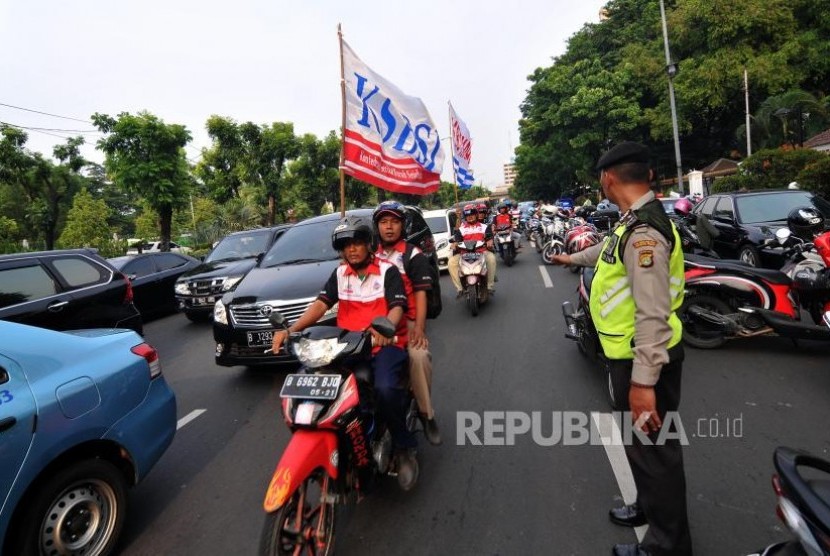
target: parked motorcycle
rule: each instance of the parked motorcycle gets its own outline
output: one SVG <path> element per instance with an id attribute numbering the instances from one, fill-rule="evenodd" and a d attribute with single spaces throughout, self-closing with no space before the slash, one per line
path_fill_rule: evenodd
<path id="1" fill-rule="evenodd" d="M 334 326 L 315 326 L 289 336 L 287 346 L 302 364 L 300 371 L 286 376 L 280 393 L 284 418 L 293 434 L 281 457 L 265 494 L 264 508 L 267 513 L 260 538 L 260 553 L 271 556 L 293 554 L 328 555 L 334 552 L 335 526 L 339 508 L 365 493 L 380 475 L 393 474 L 391 433 L 376 416 L 373 408 L 370 364 L 372 345 L 370 332 L 350 332 Z M 385 337 L 394 337 L 395 328 L 387 318 L 379 317 L 372 322 L 372 327 Z M 417 418 L 417 407 L 410 399 L 407 426 L 413 431 Z M 284 315 L 273 313 L 270 320 L 275 327 L 285 329 L 287 324 Z"/>
<path id="2" fill-rule="evenodd" d="M 830 462 L 803 452 L 780 446 L 774 452 L 774 464 L 777 472 L 772 479 L 772 485 L 777 497 L 777 515 L 793 534 L 795 539 L 785 542 L 773 544 L 749 556 L 780 556 L 791 555 L 830 556 Z M 820 478 L 813 478 L 820 473 Z"/>
<path id="3" fill-rule="evenodd" d="M 489 293 L 487 286 L 487 276 L 488 270 L 485 257 L 482 251 L 485 245 L 484 241 L 467 240 L 457 244 L 460 252 L 459 271 L 461 282 L 463 287 L 467 305 L 472 315 L 477 317 L 481 305 L 488 301 Z"/>
<path id="4" fill-rule="evenodd" d="M 830 232 L 824 232 L 809 243 L 792 236 L 789 229 L 783 228 L 776 232 L 777 241 L 784 247 L 787 261 L 779 271 L 752 267 L 733 261 L 722 261 L 690 255 L 686 257 L 686 297 L 678 315 L 683 322 L 683 338 L 690 346 L 707 349 L 720 347 L 730 338 L 766 335 L 777 335 L 796 339 L 830 340 Z M 820 256 L 825 268 L 816 269 L 815 260 L 803 256 L 806 252 L 815 250 Z M 807 310 L 813 321 L 813 325 L 800 319 L 801 309 Z"/>
<path id="5" fill-rule="evenodd" d="M 589 267 L 582 267 L 579 284 L 577 290 L 578 296 L 576 309 L 568 300 L 562 303 L 562 311 L 566 326 L 565 337 L 576 342 L 580 353 L 593 363 L 600 363 L 606 374 L 607 394 L 610 405 L 615 409 L 619 408 L 615 398 L 613 384 L 607 359 L 601 347 L 600 341 L 590 313 L 590 298 L 591 284 L 594 274 L 594 269 Z"/>
<path id="6" fill-rule="evenodd" d="M 516 255 L 516 247 L 512 232 L 509 226 L 504 225 L 495 230 L 495 241 L 498 246 L 498 250 L 502 259 L 508 267 L 512 266 Z"/>
<path id="7" fill-rule="evenodd" d="M 544 235 L 544 244 L 541 255 L 545 264 L 553 264 L 553 259 L 555 255 L 559 255 L 565 253 L 565 245 L 564 240 L 567 229 L 566 223 L 568 218 L 564 214 L 561 216 L 557 215 L 547 221 L 543 223 Z"/>

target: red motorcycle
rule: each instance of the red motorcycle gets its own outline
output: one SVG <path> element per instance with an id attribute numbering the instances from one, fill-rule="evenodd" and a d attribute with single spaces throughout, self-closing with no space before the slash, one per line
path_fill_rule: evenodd
<path id="1" fill-rule="evenodd" d="M 354 332 L 331 326 L 315 326 L 289 336 L 287 345 L 303 366 L 299 373 L 286 375 L 281 392 L 283 415 L 293 434 L 278 463 L 265 495 L 264 508 L 267 514 L 260 538 L 260 553 L 266 555 L 328 555 L 334 552 L 335 525 L 339 507 L 365 495 L 380 475 L 395 473 L 392 457 L 392 441 L 390 432 L 373 411 L 370 362 L 372 354 L 371 335 L 367 332 Z M 393 337 L 395 328 L 387 318 L 379 317 L 372 322 L 372 328 L 387 337 Z M 417 420 L 417 406 L 410 398 L 406 425 L 413 431 Z M 283 315 L 274 313 L 270 318 L 275 327 L 285 329 L 286 322 Z"/>
<path id="2" fill-rule="evenodd" d="M 812 242 L 806 242 L 792 235 L 789 229 L 783 228 L 776 232 L 777 241 L 785 250 L 786 264 L 779 270 L 756 268 L 734 261 L 719 260 L 691 255 L 686 255 L 686 297 L 678 315 L 683 322 L 683 337 L 685 342 L 694 347 L 708 349 L 720 347 L 729 339 L 764 335 L 776 335 L 793 339 L 830 340 L 830 232 L 825 232 L 815 237 Z M 812 317 L 813 323 L 805 322 L 799 317 L 803 308 Z M 818 257 L 807 255 L 816 252 Z"/>

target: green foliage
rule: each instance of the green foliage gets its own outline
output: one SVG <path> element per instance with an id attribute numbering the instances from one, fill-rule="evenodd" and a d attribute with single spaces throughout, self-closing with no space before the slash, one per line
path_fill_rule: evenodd
<path id="1" fill-rule="evenodd" d="M 18 240 L 20 231 L 18 226 L 15 221 L 0 214 L 0 241 Z"/>
<path id="2" fill-rule="evenodd" d="M 98 141 L 97 147 L 105 153 L 105 168 L 115 183 L 125 191 L 146 201 L 150 207 L 159 213 L 159 236 L 164 243 L 170 241 L 173 209 L 184 204 L 192 184 L 183 148 L 192 137 L 183 125 L 167 124 L 152 114 L 144 112 L 134 115 L 124 112 L 116 118 L 97 113 L 91 117 L 95 126 L 107 135 Z"/>
<path id="3" fill-rule="evenodd" d="M 66 225 L 61 234 L 57 245 L 62 248 L 93 247 L 99 248 L 105 243 L 111 241 L 112 233 L 107 221 L 109 209 L 104 201 L 94 199 L 87 190 L 83 189 L 75 195 L 72 206 L 68 212 Z"/>
<path id="4" fill-rule="evenodd" d="M 719 157 L 730 156 L 745 146 L 739 127 L 743 124 L 743 68 L 748 70 L 751 95 L 756 109 L 752 133 L 755 146 L 793 145 L 827 126 L 826 84 L 830 81 L 830 18 L 824 0 L 678 0 L 667 3 L 669 40 L 680 69 L 674 80 L 684 168 L 702 167 Z M 592 168 L 600 153 L 619 140 L 638 140 L 651 146 L 653 164 L 660 178 L 676 175 L 659 5 L 655 0 L 611 0 L 606 6 L 609 17 L 600 23 L 586 25 L 569 40 L 567 51 L 548 68 L 538 68 L 529 78 L 532 84 L 521 107 L 521 144 L 516 150 L 518 196 L 527 198 L 554 197 L 561 191 L 597 184 Z M 759 107 L 762 100 L 773 97 L 770 101 Z"/>
<path id="5" fill-rule="evenodd" d="M 802 188 L 821 194 L 825 199 L 830 199 L 830 155 L 825 154 L 820 158 L 805 165 L 803 169 L 797 175 L 796 180 Z"/>

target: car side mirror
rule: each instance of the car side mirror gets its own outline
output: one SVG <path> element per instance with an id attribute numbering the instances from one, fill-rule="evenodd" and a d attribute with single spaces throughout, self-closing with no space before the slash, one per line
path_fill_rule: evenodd
<path id="1" fill-rule="evenodd" d="M 392 338 L 395 334 L 395 327 L 389 319 L 385 317 L 377 317 L 371 321 L 371 325 L 378 333 L 387 338 Z"/>
<path id="2" fill-rule="evenodd" d="M 268 318 L 270 323 L 276 328 L 287 329 L 287 319 L 280 311 L 275 311 L 270 314 Z"/>
<path id="3" fill-rule="evenodd" d="M 128 277 L 130 281 L 135 281 L 137 277 L 137 274 L 133 273 L 134 274 L 128 274 L 127 277 Z"/>
<path id="4" fill-rule="evenodd" d="M 775 237 L 780 245 L 784 245 L 791 235 L 791 231 L 787 228 L 778 228 L 775 233 Z"/>

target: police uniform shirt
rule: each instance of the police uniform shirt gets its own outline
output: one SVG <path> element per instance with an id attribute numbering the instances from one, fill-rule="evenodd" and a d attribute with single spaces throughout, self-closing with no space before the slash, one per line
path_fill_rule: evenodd
<path id="1" fill-rule="evenodd" d="M 671 310 L 669 263 L 671 248 L 665 237 L 652 227 L 639 225 L 629 236 L 625 246 L 623 260 L 636 309 L 635 313 L 634 358 L 631 381 L 646 385 L 654 385 L 659 378 L 661 367 L 669 361 L 667 346 L 672 336 L 672 329 L 668 321 Z M 574 264 L 584 266 L 594 266 L 602 252 L 604 241 L 597 245 L 570 256 Z M 639 209 L 656 197 L 649 191 L 631 206 L 631 211 Z M 632 213 L 628 212 L 621 218 L 623 222 Z"/>

